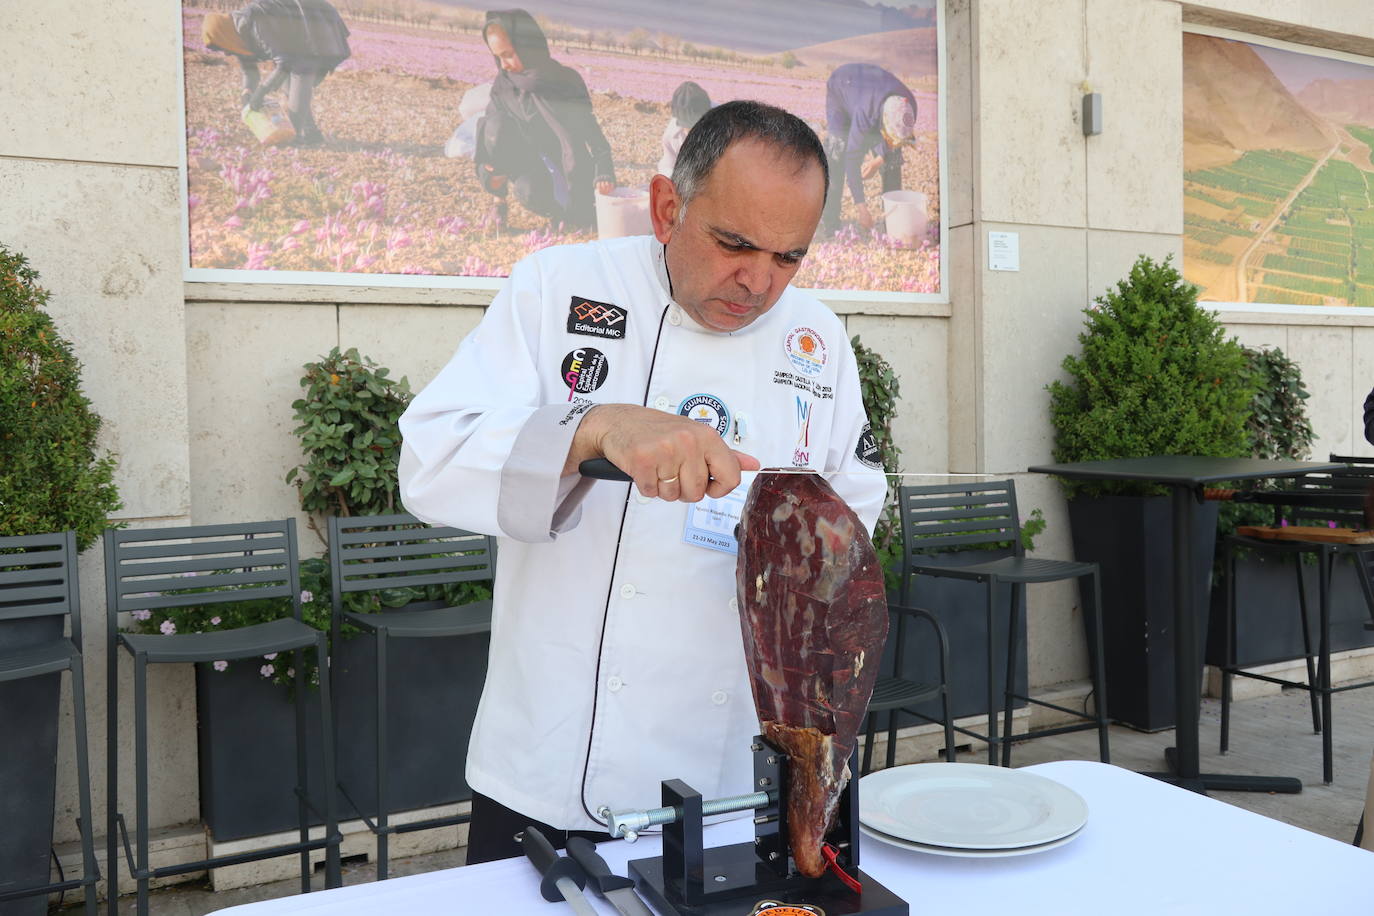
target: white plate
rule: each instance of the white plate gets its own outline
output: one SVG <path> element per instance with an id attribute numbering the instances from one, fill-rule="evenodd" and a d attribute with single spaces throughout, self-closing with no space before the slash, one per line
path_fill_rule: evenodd
<path id="1" fill-rule="evenodd" d="M 1087 804 L 1076 792 L 1045 777 L 1013 769 L 977 764 L 939 762 L 906 766 L 872 772 L 860 780 L 860 822 L 875 832 L 916 844 L 966 850 L 1008 850 L 1045 844 L 1073 834 L 1087 822 Z"/>
<path id="2" fill-rule="evenodd" d="M 1060 847 L 1075 839 L 1081 831 L 1077 831 L 1059 839 L 1045 843 L 1008 849 L 974 849 L 938 846 L 914 843 L 884 834 L 867 827 L 860 823 L 860 829 L 863 834 L 877 841 L 904 849 L 935 855 L 969 858 L 988 858 L 1017 856 L 1036 853 Z"/>

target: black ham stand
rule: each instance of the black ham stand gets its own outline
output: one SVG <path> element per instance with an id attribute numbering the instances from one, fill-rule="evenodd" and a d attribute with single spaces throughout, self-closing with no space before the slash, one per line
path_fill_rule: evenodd
<path id="1" fill-rule="evenodd" d="M 756 787 L 768 791 L 773 800 L 756 810 L 754 842 L 721 847 L 703 848 L 703 797 L 680 779 L 662 782 L 662 806 L 681 810 L 681 816 L 663 827 L 663 856 L 629 861 L 629 871 L 643 897 L 664 916 L 749 916 L 767 901 L 779 904 L 778 913 L 811 912 L 832 916 L 909 916 L 908 904 L 859 868 L 859 779 L 853 774 L 839 802 L 836 825 L 825 838 L 838 851 L 837 864 L 861 884 L 862 892 L 855 892 L 831 871 L 815 879 L 797 872 L 789 845 L 787 820 L 788 756 L 757 736 L 752 744 Z M 857 773 L 857 748 L 850 761 L 850 774 Z"/>

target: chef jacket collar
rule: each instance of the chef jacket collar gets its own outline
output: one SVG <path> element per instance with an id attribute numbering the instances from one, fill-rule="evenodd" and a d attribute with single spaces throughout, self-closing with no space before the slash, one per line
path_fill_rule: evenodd
<path id="1" fill-rule="evenodd" d="M 681 327 L 698 333 L 727 336 L 747 334 L 766 326 L 782 304 L 781 300 L 787 296 L 790 288 L 784 290 L 777 303 L 766 313 L 744 328 L 731 332 L 723 332 L 700 325 L 691 315 L 676 302 L 671 290 L 672 285 L 666 262 L 666 246 L 651 237 L 651 241 L 655 274 L 668 301 L 668 305 L 681 319 Z"/>

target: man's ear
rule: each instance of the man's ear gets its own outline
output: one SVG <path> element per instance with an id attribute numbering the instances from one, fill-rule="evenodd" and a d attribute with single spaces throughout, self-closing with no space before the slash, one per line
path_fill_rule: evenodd
<path id="1" fill-rule="evenodd" d="M 673 182 L 666 176 L 659 174 L 652 178 L 649 185 L 650 211 L 655 238 L 661 243 L 668 244 L 676 228 L 681 205 L 681 199 Z"/>

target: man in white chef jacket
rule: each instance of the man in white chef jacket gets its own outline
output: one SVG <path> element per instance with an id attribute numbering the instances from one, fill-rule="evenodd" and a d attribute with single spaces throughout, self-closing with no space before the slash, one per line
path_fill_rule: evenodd
<path id="1" fill-rule="evenodd" d="M 872 530 L 886 487 L 861 401 L 856 362 L 842 322 L 814 296 L 788 285 L 807 251 L 821 214 L 828 181 L 826 155 L 813 131 L 792 114 L 757 102 L 731 102 L 703 116 L 684 143 L 671 178 L 656 175 L 649 186 L 654 235 L 548 248 L 519 261 L 478 327 L 403 416 L 400 479 L 404 506 L 422 519 L 500 536 L 488 673 L 471 740 L 466 776 L 474 795 L 468 862 L 518 855 L 515 835 L 527 824 L 541 825 L 559 846 L 571 832 L 606 839 L 601 809 L 657 808 L 662 779 L 680 778 L 710 798 L 750 791 L 750 738 L 759 731 L 745 664 L 734 582 L 734 528 L 752 472 L 761 465 L 819 469 Z M 578 464 L 602 456 L 633 476 L 634 485 L 581 478 Z"/>

